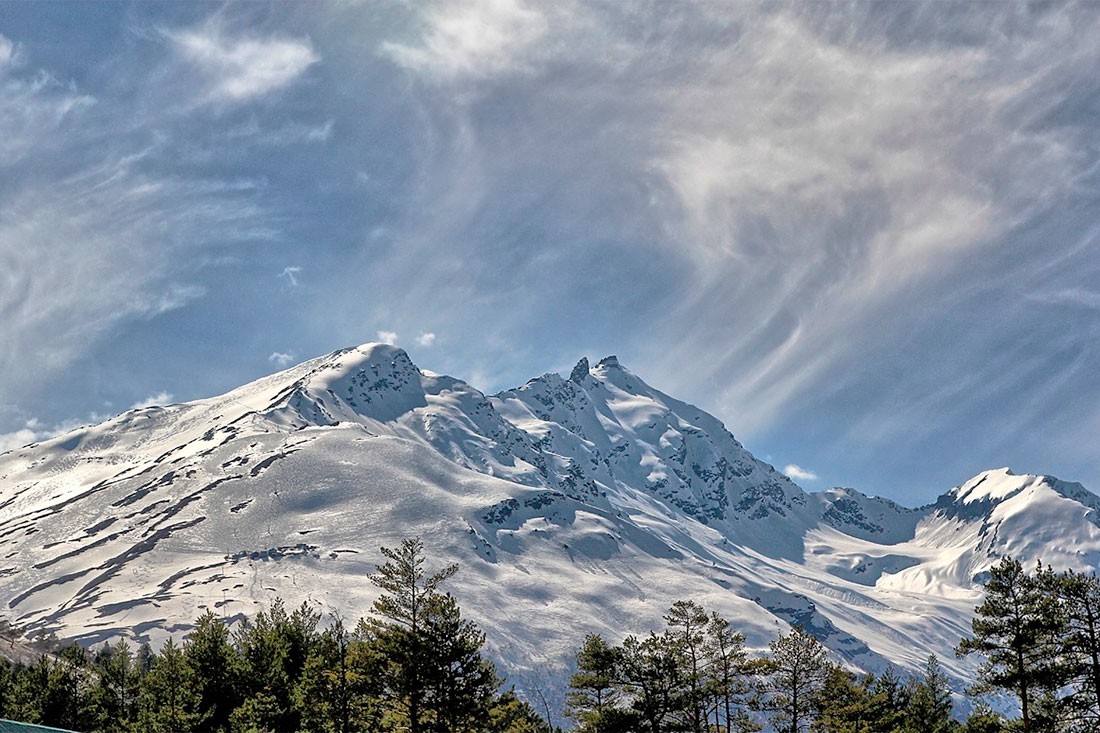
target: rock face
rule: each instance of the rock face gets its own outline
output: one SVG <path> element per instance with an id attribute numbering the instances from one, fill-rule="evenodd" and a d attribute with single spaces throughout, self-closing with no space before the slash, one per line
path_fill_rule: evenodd
<path id="1" fill-rule="evenodd" d="M 984 575 L 1002 554 L 1087 571 L 1100 565 L 1100 499 L 1077 484 L 1000 470 L 986 472 L 917 510 L 841 488 L 809 495 L 773 467 L 756 459 L 712 415 L 651 388 L 611 356 L 592 366 L 583 358 L 567 379 L 551 373 L 489 397 L 460 380 L 419 370 L 399 348 L 372 343 L 326 355 L 209 400 L 133 410 L 103 423 L 0 455 L 0 593 L 11 621 L 90 643 L 124 634 L 159 641 L 209 607 L 240 619 L 278 595 L 294 605 L 307 599 L 353 618 L 365 612 L 375 593 L 367 577 L 381 557 L 378 548 L 418 534 L 440 564 L 454 560 L 462 565 L 451 589 L 489 636 L 492 653 L 515 681 L 558 676 L 586 632 L 617 637 L 655 627 L 672 601 L 689 597 L 737 621 L 752 645 L 762 646 L 790 624 L 801 624 L 851 665 L 877 671 L 890 662 L 915 670 L 934 652 L 961 685 L 971 671 L 950 652 L 968 627 Z"/>

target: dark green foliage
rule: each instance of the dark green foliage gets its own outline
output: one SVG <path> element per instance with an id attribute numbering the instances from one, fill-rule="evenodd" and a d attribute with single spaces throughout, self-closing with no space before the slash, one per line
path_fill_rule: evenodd
<path id="1" fill-rule="evenodd" d="M 769 712 L 774 727 L 782 733 L 801 733 L 808 729 L 818 711 L 821 700 L 821 692 L 830 672 L 826 650 L 817 639 L 799 627 L 795 627 L 790 634 L 780 637 L 769 645 L 769 652 L 766 658 L 763 679 L 763 709 Z"/>
<path id="2" fill-rule="evenodd" d="M 305 668 L 306 660 L 317 637 L 316 629 L 320 619 L 320 614 L 305 603 L 292 613 L 287 612 L 281 600 L 277 599 L 269 610 L 261 612 L 238 632 L 235 644 L 241 656 L 241 696 L 247 705 L 245 714 L 241 712 L 234 724 L 235 728 L 265 730 L 296 731 L 301 725 L 301 713 L 292 705 L 292 694 Z"/>
<path id="3" fill-rule="evenodd" d="M 1005 733 L 1007 729 L 1007 722 L 1003 716 L 993 711 L 987 704 L 979 703 L 969 717 L 959 728 L 959 733 Z"/>
<path id="4" fill-rule="evenodd" d="M 566 699 L 568 716 L 577 722 L 580 731 L 599 733 L 621 729 L 615 721 L 620 716 L 618 707 L 623 694 L 618 682 L 622 676 L 622 649 L 608 645 L 600 635 L 588 635 L 577 655 L 577 672 L 570 678 L 570 689 Z"/>
<path id="5" fill-rule="evenodd" d="M 554 733 L 547 729 L 547 725 L 534 711 L 527 703 L 518 698 L 513 690 L 507 690 L 499 695 L 494 702 L 489 712 L 489 718 L 485 725 L 485 733 Z"/>
<path id="6" fill-rule="evenodd" d="M 1100 730 L 1100 582 L 1095 575 L 1083 575 L 1068 571 L 1060 574 L 1041 567 L 1035 579 L 1043 593 L 1057 599 L 1060 606 L 1062 624 L 1058 652 L 1062 660 L 1060 684 L 1068 686 L 1071 692 L 1057 705 L 1060 715 L 1073 730 L 1092 731 Z"/>
<path id="7" fill-rule="evenodd" d="M 306 661 L 304 672 L 295 691 L 295 704 L 301 712 L 303 728 L 320 733 L 345 733 L 349 731 L 374 729 L 378 724 L 377 700 L 379 691 L 377 683 L 381 661 L 373 649 L 357 635 L 348 631 L 338 616 L 319 637 Z"/>
<path id="8" fill-rule="evenodd" d="M 195 671 L 184 652 L 170 638 L 157 655 L 148 674 L 141 681 L 140 709 L 138 716 L 140 729 L 152 733 L 191 733 L 200 729 L 204 717 L 201 712 L 201 695 Z"/>
<path id="9" fill-rule="evenodd" d="M 710 697 L 704 669 L 707 665 L 706 652 L 706 635 L 711 619 L 703 607 L 693 601 L 677 601 L 670 608 L 665 617 L 668 629 L 668 641 L 680 663 L 680 686 L 676 717 L 679 723 L 678 728 L 691 733 L 705 733 L 708 726 Z"/>
<path id="10" fill-rule="evenodd" d="M 889 733 L 902 729 L 909 703 L 909 691 L 891 667 L 879 676 L 865 681 L 870 693 L 868 704 L 869 724 L 867 728 L 870 733 Z"/>
<path id="11" fill-rule="evenodd" d="M 862 733 L 872 723 L 871 694 L 863 680 L 859 679 L 854 673 L 837 665 L 830 664 L 816 702 L 817 714 L 811 728 L 816 733 Z"/>
<path id="12" fill-rule="evenodd" d="M 921 733 L 950 733 L 958 728 L 952 717 L 953 705 L 947 678 L 934 654 L 928 658 L 922 677 L 912 681 L 909 690 L 909 703 L 907 707 L 905 718 L 908 730 Z"/>
<path id="13" fill-rule="evenodd" d="M 236 648 L 231 642 L 229 627 L 223 619 L 208 611 L 199 617 L 185 647 L 185 654 L 194 672 L 203 716 L 204 729 L 213 733 L 223 733 L 229 730 L 231 712 L 241 703 L 243 661 Z"/>
<path id="14" fill-rule="evenodd" d="M 660 733 L 673 729 L 673 723 L 670 719 L 680 708 L 683 679 L 681 674 L 682 660 L 673 636 L 667 631 L 660 635 L 651 632 L 649 636 L 641 640 L 633 636 L 625 638 L 622 648 L 622 677 L 625 688 L 631 692 L 633 697 L 633 708 L 642 724 L 638 727 L 648 733 Z"/>
<path id="15" fill-rule="evenodd" d="M 136 720 L 141 686 L 141 674 L 130 646 L 124 639 L 113 645 L 106 644 L 92 655 L 92 666 L 94 683 L 91 692 L 92 725 L 95 730 L 107 730 L 129 726 Z"/>
<path id="16" fill-rule="evenodd" d="M 500 683 L 492 664 L 481 656 L 484 637 L 474 624 L 462 618 L 456 600 L 438 589 L 456 570 L 453 564 L 429 576 L 424 568 L 423 543 L 418 539 L 406 540 L 399 549 L 381 548 L 387 560 L 370 579 L 384 591 L 372 608 L 372 616 L 364 623 L 365 641 L 386 662 L 378 668 L 380 695 L 380 730 L 407 730 L 411 733 L 456 733 L 478 730 L 489 717 Z"/>
<path id="17" fill-rule="evenodd" d="M 760 666 L 758 661 L 750 660 L 745 649 L 745 638 L 743 634 L 735 630 L 728 621 L 716 613 L 711 613 L 706 630 L 705 653 L 707 659 L 706 678 L 707 693 L 712 702 L 714 729 L 723 733 L 750 733 L 760 728 L 751 718 L 748 709 L 755 689 L 756 675 Z"/>
<path id="18" fill-rule="evenodd" d="M 1038 714 L 1049 692 L 1058 688 L 1064 676 L 1061 657 L 1058 653 L 1058 636 L 1063 624 L 1062 610 L 1055 597 L 1045 592 L 1037 580 L 1025 572 L 1018 561 L 1007 557 L 990 570 L 990 578 L 985 585 L 986 597 L 972 622 L 972 637 L 963 639 L 956 652 L 961 656 L 977 652 L 985 658 L 980 674 L 980 682 L 989 687 L 1010 690 L 1020 701 L 1022 730 L 1026 733 L 1038 730 L 1032 723 L 1033 712 Z"/>
<path id="19" fill-rule="evenodd" d="M 397 733 L 560 733 L 511 690 L 503 691 L 493 665 L 482 656 L 485 635 L 461 614 L 457 601 L 441 589 L 456 567 L 429 573 L 420 540 L 408 540 L 397 549 L 383 549 L 385 561 L 372 579 L 383 591 L 370 616 L 350 631 L 337 615 L 322 626 L 319 613 L 307 604 L 289 613 L 280 600 L 231 633 L 225 621 L 208 611 L 181 646 L 169 641 L 156 653 L 144 644 L 135 651 L 125 641 L 91 650 L 49 643 L 52 651 L 30 666 L 0 662 L 0 716 L 93 733 L 259 733 Z M 930 656 L 922 675 L 904 682 L 892 671 L 862 677 L 830 662 L 822 644 L 799 627 L 776 640 L 762 658 L 748 655 L 743 636 L 724 619 L 691 601 L 676 602 L 665 615 L 666 628 L 611 644 L 599 635 L 588 635 L 578 652 L 565 712 L 576 722 L 578 733 L 752 733 L 769 722 L 777 733 L 1097 733 L 1100 714 L 1100 585 L 1095 577 L 1040 568 L 1031 576 L 1009 559 L 994 568 L 970 638 L 960 644 L 960 653 L 985 656 L 979 689 L 1010 691 L 1027 705 L 1021 720 L 1008 720 L 980 702 L 965 722 L 952 720 L 952 697 L 938 659 Z"/>

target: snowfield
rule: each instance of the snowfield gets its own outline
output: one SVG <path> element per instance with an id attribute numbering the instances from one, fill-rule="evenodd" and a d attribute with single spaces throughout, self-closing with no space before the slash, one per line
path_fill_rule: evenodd
<path id="1" fill-rule="evenodd" d="M 0 456 L 0 589 L 10 621 L 90 644 L 120 636 L 156 641 L 186 633 L 187 624 L 207 608 L 240 620 L 280 596 L 293 606 L 306 600 L 354 619 L 366 612 L 376 593 L 368 577 L 381 557 L 377 549 L 419 535 L 437 564 L 455 561 L 462 567 L 449 588 L 488 636 L 490 653 L 516 683 L 557 691 L 585 633 L 600 632 L 612 640 L 657 627 L 671 602 L 690 598 L 733 619 L 757 649 L 794 624 L 801 624 L 850 666 L 878 672 L 890 664 L 916 672 L 930 652 L 937 654 L 959 690 L 972 679 L 977 659 L 955 660 L 953 648 L 967 631 L 986 571 L 1004 554 L 1061 568 L 1094 571 L 1100 563 L 1100 499 L 1080 486 L 1048 477 L 987 471 L 918 510 L 840 487 L 811 495 L 747 451 L 715 417 L 653 389 L 610 356 L 593 367 L 583 359 L 568 379 L 551 373 L 488 397 L 461 380 L 420 370 L 395 346 L 368 344 L 312 360 L 209 400 L 136 410 Z"/>

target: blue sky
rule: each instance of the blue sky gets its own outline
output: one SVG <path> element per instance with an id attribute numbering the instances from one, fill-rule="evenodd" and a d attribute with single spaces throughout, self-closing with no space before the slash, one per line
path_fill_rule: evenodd
<path id="1" fill-rule="evenodd" d="M 371 0 L 321 3 L 6 3 L 0 14 L 0 446 L 10 447 L 150 401 L 183 401 L 219 393 L 292 362 L 381 337 L 396 340 L 424 368 L 459 376 L 490 392 L 612 352 L 649 383 L 718 415 L 751 450 L 790 471 L 809 490 L 844 484 L 915 506 L 986 468 L 1004 465 L 1100 486 L 1100 5 L 1093 3 L 687 3 L 478 0 L 433 3 Z"/>

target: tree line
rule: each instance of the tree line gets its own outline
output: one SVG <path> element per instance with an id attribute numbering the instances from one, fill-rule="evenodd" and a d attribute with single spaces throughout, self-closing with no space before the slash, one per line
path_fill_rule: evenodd
<path id="1" fill-rule="evenodd" d="M 566 712 L 576 723 L 578 733 L 745 733 L 766 729 L 792 733 L 993 733 L 1005 721 L 984 707 L 964 723 L 954 720 L 952 694 L 945 674 L 936 656 L 929 657 L 922 673 L 903 681 L 891 668 L 880 674 L 857 674 L 829 660 L 825 646 L 798 626 L 774 640 L 761 656 L 747 652 L 744 637 L 725 619 L 690 600 L 674 603 L 665 616 L 666 628 L 643 637 L 629 636 L 619 645 L 611 645 L 599 635 L 588 635 L 577 655 L 578 670 L 572 677 Z"/>
<path id="2" fill-rule="evenodd" d="M 168 640 L 159 651 L 121 641 L 91 649 L 69 644 L 29 665 L 0 663 L 0 717 L 88 732 L 221 733 L 349 733 L 560 733 L 504 682 L 482 651 L 486 638 L 442 588 L 457 566 L 428 573 L 421 540 L 410 538 L 394 549 L 382 548 L 385 560 L 370 579 L 382 590 L 367 616 L 349 628 L 338 614 L 326 624 L 308 603 L 289 611 L 280 600 L 236 628 L 211 611 L 201 615 L 183 643 Z M 692 601 L 678 601 L 668 609 L 663 630 L 627 636 L 619 645 L 590 634 L 577 651 L 564 713 L 577 733 L 749 733 L 766 729 L 784 733 L 1095 733 L 1100 730 L 1100 584 L 1095 577 L 1037 567 L 1031 574 L 1007 557 L 990 571 L 983 604 L 976 609 L 971 635 L 960 642 L 956 654 L 983 657 L 977 681 L 966 691 L 976 699 L 964 721 L 955 716 L 952 691 L 938 658 L 930 656 L 921 672 L 906 679 L 890 668 L 879 674 L 858 674 L 830 660 L 823 644 L 797 626 L 755 655 L 745 648 L 745 638 L 729 621 Z M 1009 693 L 1018 699 L 1020 716 L 1010 721 L 979 700 L 989 692 Z"/>
<path id="3" fill-rule="evenodd" d="M 977 653 L 983 660 L 974 692 L 996 690 L 1014 695 L 1021 713 L 1011 730 L 1026 733 L 1097 733 L 1100 729 L 1100 582 L 1095 575 L 1053 570 L 1039 563 L 1033 572 L 1027 572 L 1019 561 L 1007 556 L 990 570 L 983 603 L 977 608 L 972 624 L 972 636 L 962 640 L 956 652 L 961 656 Z"/>
<path id="4" fill-rule="evenodd" d="M 381 549 L 386 559 L 371 579 L 382 591 L 371 612 L 351 629 L 338 616 L 322 629 L 320 614 L 307 603 L 289 612 L 280 600 L 235 629 L 211 611 L 201 615 L 186 640 L 179 645 L 170 638 L 156 653 L 146 644 L 134 649 L 124 640 L 91 650 L 70 644 L 30 665 L 0 664 L 0 717 L 81 731 L 109 733 L 242 733 L 287 732 L 347 733 L 353 731 L 427 733 L 533 733 L 546 730 L 543 721 L 510 689 L 505 688 L 492 663 L 481 654 L 485 638 L 477 626 L 462 617 L 457 601 L 440 587 L 457 569 L 452 565 L 430 575 L 426 570 L 422 541 L 411 538 L 395 549 Z"/>

